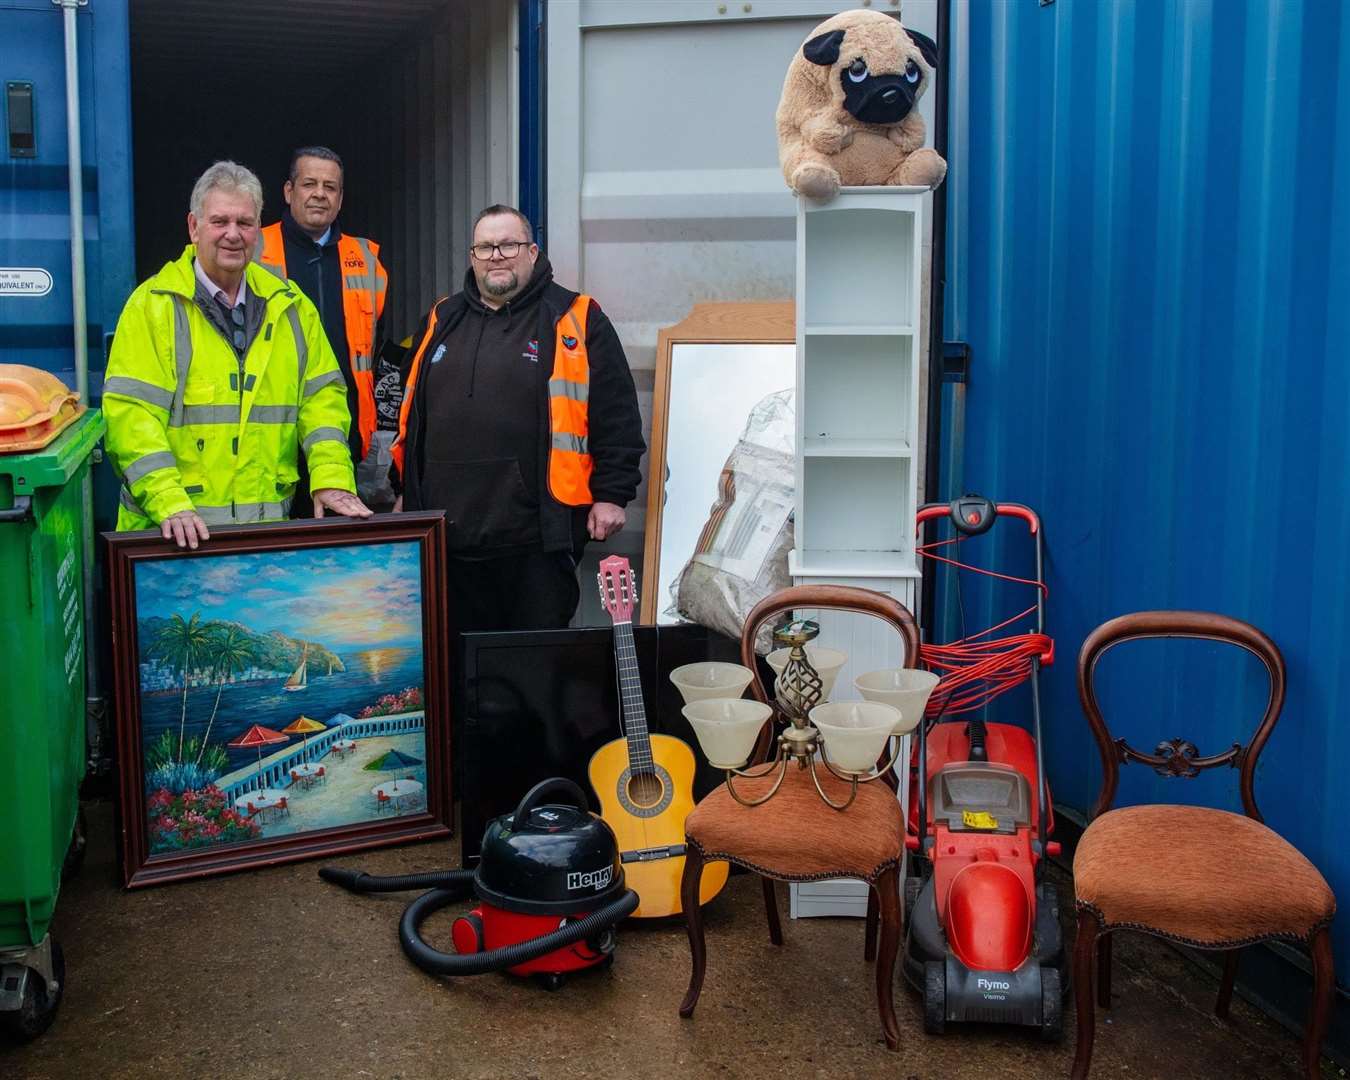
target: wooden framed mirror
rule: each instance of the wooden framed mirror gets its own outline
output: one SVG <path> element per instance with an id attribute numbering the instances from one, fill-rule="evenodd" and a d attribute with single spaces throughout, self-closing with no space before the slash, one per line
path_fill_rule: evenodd
<path id="1" fill-rule="evenodd" d="M 795 385 L 795 315 L 793 301 L 699 303 L 682 322 L 659 331 L 649 467 L 644 558 L 638 621 L 644 624 L 671 624 L 683 621 L 667 612 L 672 606 L 671 585 L 693 553 L 717 495 L 720 475 L 745 426 L 750 410 L 767 395 Z"/>

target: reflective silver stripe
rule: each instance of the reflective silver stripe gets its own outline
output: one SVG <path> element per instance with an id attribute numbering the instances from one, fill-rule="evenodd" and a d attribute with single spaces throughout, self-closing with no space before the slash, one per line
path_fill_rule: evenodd
<path id="1" fill-rule="evenodd" d="M 551 397 L 564 397 L 582 403 L 588 402 L 589 390 L 589 384 L 571 381 L 565 379 L 555 378 L 549 380 L 549 392 Z"/>
<path id="2" fill-rule="evenodd" d="M 346 288 L 353 291 L 368 290 L 374 295 L 383 290 L 383 283 L 377 279 L 372 285 L 371 275 L 344 275 L 343 281 Z"/>
<path id="3" fill-rule="evenodd" d="M 207 524 L 253 523 L 273 519 L 283 519 L 288 516 L 291 503 L 290 498 L 279 502 L 236 503 L 232 506 L 196 506 L 197 512 Z"/>
<path id="4" fill-rule="evenodd" d="M 357 236 L 356 241 L 362 252 L 366 262 L 368 283 L 358 280 L 352 288 L 368 287 L 372 295 L 372 310 L 376 306 L 375 301 L 379 293 L 385 291 L 387 283 L 379 277 L 377 266 L 377 258 L 367 239 Z"/>
<path id="5" fill-rule="evenodd" d="M 263 405 L 253 404 L 249 414 L 249 422 L 261 424 L 284 424 L 296 422 L 298 415 L 298 407 L 291 405 Z"/>
<path id="6" fill-rule="evenodd" d="M 297 305 L 291 305 L 286 312 L 291 325 L 296 344 L 298 361 L 298 367 L 297 386 L 304 386 L 308 359 L 308 346 L 301 325 Z"/>
<path id="7" fill-rule="evenodd" d="M 302 448 L 307 454 L 315 443 L 322 441 L 333 440 L 341 443 L 346 446 L 347 438 L 340 429 L 333 427 L 319 427 L 312 431 L 303 441 Z"/>
<path id="8" fill-rule="evenodd" d="M 239 421 L 239 405 L 196 405 L 180 407 L 177 421 L 171 417 L 169 427 L 176 428 L 191 425 L 219 425 L 224 424 L 237 425 Z"/>
<path id="9" fill-rule="evenodd" d="M 260 232 L 253 256 L 254 262 L 283 281 L 287 279 L 286 267 L 270 263 L 263 261 L 263 253 L 264 243 Z"/>
<path id="10" fill-rule="evenodd" d="M 569 308 L 567 314 L 576 332 L 576 335 L 579 339 L 583 337 L 581 325 L 580 324 L 573 309 Z"/>
<path id="11" fill-rule="evenodd" d="M 127 397 L 168 410 L 172 409 L 174 400 L 172 392 L 156 385 L 142 380 L 124 376 L 115 376 L 105 380 L 103 387 L 103 394 L 116 394 Z"/>
<path id="12" fill-rule="evenodd" d="M 588 454 L 588 439 L 584 436 L 579 436 L 568 433 L 554 432 L 552 436 L 552 448 L 556 450 L 565 451 L 581 454 Z"/>
<path id="13" fill-rule="evenodd" d="M 369 356 L 358 354 L 352 358 L 352 367 L 354 371 L 369 371 L 373 370 L 373 359 Z"/>
<path id="14" fill-rule="evenodd" d="M 128 488 L 125 484 L 120 488 L 119 501 L 122 506 L 132 512 L 142 516 L 147 516 L 136 501 Z"/>
<path id="15" fill-rule="evenodd" d="M 148 474 L 159 469 L 176 467 L 177 462 L 173 453 L 166 451 L 148 453 L 131 462 L 125 469 L 123 473 L 123 477 L 127 485 L 133 484 Z"/>
<path id="16" fill-rule="evenodd" d="M 303 397 L 307 399 L 320 390 L 329 385 L 344 382 L 341 370 L 333 370 L 308 380 L 304 385 Z"/>
<path id="17" fill-rule="evenodd" d="M 177 383 L 170 410 L 170 426 L 182 426 L 183 422 L 184 398 L 193 349 L 187 304 L 191 301 L 181 295 L 174 292 L 174 349 Z"/>

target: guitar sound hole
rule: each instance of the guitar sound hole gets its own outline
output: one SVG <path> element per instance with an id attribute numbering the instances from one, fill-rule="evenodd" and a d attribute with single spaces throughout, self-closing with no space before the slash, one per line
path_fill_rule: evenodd
<path id="1" fill-rule="evenodd" d="M 656 775 L 648 773 L 630 775 L 626 789 L 630 802 L 640 808 L 647 808 L 655 806 L 661 801 L 663 793 L 663 786 L 661 780 Z"/>

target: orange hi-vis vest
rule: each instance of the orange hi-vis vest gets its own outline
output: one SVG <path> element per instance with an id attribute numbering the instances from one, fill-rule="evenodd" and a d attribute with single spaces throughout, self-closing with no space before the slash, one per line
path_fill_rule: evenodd
<path id="1" fill-rule="evenodd" d="M 344 322 L 350 357 L 350 366 L 358 397 L 358 416 L 354 418 L 361 437 L 362 457 L 369 453 L 372 436 L 378 424 L 374 391 L 374 351 L 376 327 L 384 309 L 387 287 L 387 274 L 378 259 L 379 246 L 372 241 L 342 233 L 337 244 L 341 273 Z M 262 229 L 254 260 L 284 281 L 288 279 L 282 225 L 279 221 Z"/>
<path id="2" fill-rule="evenodd" d="M 553 368 L 549 381 L 550 446 L 548 472 L 548 488 L 553 498 L 564 505 L 583 506 L 593 502 L 589 481 L 594 466 L 588 443 L 589 364 L 586 343 L 587 317 L 591 301 L 589 295 L 579 295 L 557 324 Z M 400 476 L 404 476 L 405 447 L 408 423 L 425 353 L 437 327 L 439 302 L 431 309 L 427 328 L 417 348 L 410 367 L 400 412 L 398 435 L 391 452 Z"/>

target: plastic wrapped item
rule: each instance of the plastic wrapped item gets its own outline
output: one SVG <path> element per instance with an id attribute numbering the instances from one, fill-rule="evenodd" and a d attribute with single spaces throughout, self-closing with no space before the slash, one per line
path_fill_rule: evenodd
<path id="1" fill-rule="evenodd" d="M 762 598 L 791 584 L 787 556 L 793 545 L 795 393 L 789 388 L 766 396 L 752 408 L 748 420 L 720 475 L 717 496 L 693 553 L 671 590 L 676 599 L 671 614 L 738 639 L 745 617 Z M 756 642 L 757 651 L 765 655 L 771 647 L 770 630 L 765 626 Z"/>
<path id="2" fill-rule="evenodd" d="M 389 476 L 392 444 L 397 434 L 399 413 L 402 400 L 402 385 L 399 364 L 406 350 L 404 346 L 388 343 L 376 359 L 374 393 L 377 415 L 377 430 L 373 432 L 369 451 L 364 461 L 357 464 L 356 473 L 358 494 L 367 505 L 379 512 L 390 511 L 396 498 Z"/>

